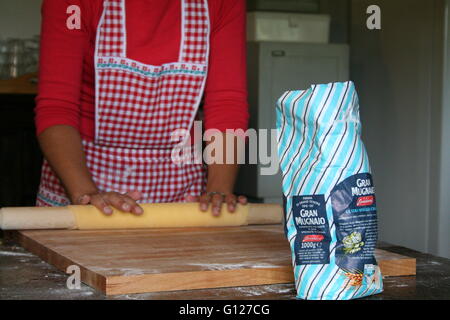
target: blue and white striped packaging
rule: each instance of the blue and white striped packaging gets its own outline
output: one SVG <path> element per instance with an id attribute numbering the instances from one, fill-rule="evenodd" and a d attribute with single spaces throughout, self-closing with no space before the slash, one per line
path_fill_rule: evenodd
<path id="1" fill-rule="evenodd" d="M 297 298 L 317 300 L 345 300 L 363 297 L 379 293 L 383 290 L 382 277 L 374 255 L 377 238 L 377 225 L 376 202 L 368 158 L 361 136 L 358 99 L 353 82 L 313 85 L 308 90 L 286 91 L 278 101 L 277 114 L 278 152 L 283 179 L 282 184 L 285 214 L 285 232 L 291 247 Z"/>

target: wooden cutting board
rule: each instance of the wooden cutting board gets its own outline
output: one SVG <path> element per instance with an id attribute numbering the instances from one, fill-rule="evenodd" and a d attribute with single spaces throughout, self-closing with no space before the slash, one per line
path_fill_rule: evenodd
<path id="1" fill-rule="evenodd" d="M 198 228 L 82 231 L 76 230 L 50 230 L 20 231 L 15 234 L 16 239 L 26 249 L 64 272 L 70 264 L 80 266 L 82 281 L 108 295 L 179 290 L 286 283 L 293 282 L 290 248 L 280 225 L 219 228 Z M 378 251 L 379 263 L 384 275 L 415 275 L 415 259 L 393 254 L 386 251 Z"/>

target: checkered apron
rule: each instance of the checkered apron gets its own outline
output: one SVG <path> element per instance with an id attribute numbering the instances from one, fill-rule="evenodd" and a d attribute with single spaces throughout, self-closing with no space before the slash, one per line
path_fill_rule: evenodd
<path id="1" fill-rule="evenodd" d="M 184 201 L 187 195 L 198 195 L 203 191 L 205 183 L 204 165 L 187 161 L 195 151 L 191 147 L 178 162 L 172 161 L 172 152 L 174 148 L 187 143 L 184 138 L 174 139 L 172 134 L 180 129 L 189 132 L 198 109 L 206 80 L 209 49 L 209 21 L 207 0 L 182 0 L 182 36 L 178 61 L 157 66 L 149 65 L 127 58 L 126 53 L 125 0 L 105 0 L 103 13 L 97 31 L 95 55 L 96 89 L 96 114 L 95 141 L 82 140 L 88 167 L 96 184 L 100 190 L 122 192 L 137 190 L 143 194 L 142 202 L 169 202 Z M 69 201 L 60 181 L 44 159 L 40 186 L 37 201 L 38 206 L 67 205 Z"/>

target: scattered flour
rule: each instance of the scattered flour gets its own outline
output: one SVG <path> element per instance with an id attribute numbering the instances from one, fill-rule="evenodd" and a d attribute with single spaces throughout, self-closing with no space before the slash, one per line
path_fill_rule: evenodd
<path id="1" fill-rule="evenodd" d="M 265 286 L 249 287 L 238 287 L 234 288 L 235 290 L 240 292 L 242 294 L 248 296 L 259 296 L 270 293 L 275 293 L 279 294 L 284 293 L 291 293 L 295 296 L 295 291 L 292 285 L 293 284 L 288 284 L 284 285 L 269 285 Z"/>
<path id="2" fill-rule="evenodd" d="M 87 267 L 95 272 L 102 273 L 107 273 L 111 275 L 130 276 L 147 274 L 152 273 L 156 273 L 159 271 L 157 270 L 144 270 L 137 268 L 106 268 L 95 266 L 87 266 Z"/>
<path id="3" fill-rule="evenodd" d="M 188 265 L 195 266 L 200 266 L 208 269 L 209 270 L 228 270 L 244 268 L 276 268 L 280 266 L 263 263 L 256 265 L 250 263 L 230 264 L 219 264 L 209 263 L 211 264 L 205 263 L 191 263 Z"/>
<path id="4" fill-rule="evenodd" d="M 0 257 L 1 255 L 6 256 L 23 256 L 21 257 L 25 256 L 29 257 L 34 256 L 30 253 L 24 252 L 16 252 L 4 251 L 0 251 Z"/>

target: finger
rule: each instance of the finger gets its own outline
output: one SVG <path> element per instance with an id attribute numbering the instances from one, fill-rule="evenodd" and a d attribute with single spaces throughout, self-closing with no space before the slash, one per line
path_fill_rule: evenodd
<path id="1" fill-rule="evenodd" d="M 90 203 L 91 199 L 91 198 L 88 194 L 82 196 L 78 199 L 77 204 L 84 205 L 88 205 Z"/>
<path id="2" fill-rule="evenodd" d="M 225 203 L 226 201 L 228 211 L 232 213 L 235 212 L 237 203 L 237 198 L 234 194 L 230 194 L 225 197 Z"/>
<path id="3" fill-rule="evenodd" d="M 141 199 L 142 198 L 142 194 L 138 191 L 134 190 L 135 191 L 130 191 L 125 194 L 134 200 L 137 201 Z"/>
<path id="4" fill-rule="evenodd" d="M 130 208 L 128 212 L 130 212 L 134 214 L 139 215 L 143 214 L 144 212 L 143 208 L 132 198 L 127 195 L 119 195 L 121 196 L 123 201 L 125 201 L 125 203 L 129 205 Z"/>
<path id="5" fill-rule="evenodd" d="M 245 205 L 249 202 L 248 201 L 247 197 L 241 195 L 241 196 L 238 197 L 238 202 L 243 205 Z"/>
<path id="6" fill-rule="evenodd" d="M 186 202 L 196 202 L 200 199 L 199 198 L 198 196 L 188 195 L 185 198 Z"/>
<path id="7" fill-rule="evenodd" d="M 138 215 L 144 214 L 143 213 L 143 209 L 136 202 L 136 201 L 127 195 L 124 195 L 119 193 L 113 192 L 115 193 L 109 193 L 108 195 L 108 199 L 111 204 L 115 207 L 120 210 Z"/>
<path id="8" fill-rule="evenodd" d="M 204 194 L 200 196 L 199 201 L 200 210 L 203 211 L 207 211 L 209 206 L 209 196 L 206 194 Z"/>
<path id="9" fill-rule="evenodd" d="M 124 195 L 115 192 L 111 192 L 106 194 L 105 197 L 109 203 L 117 209 L 122 211 L 125 212 L 131 212 L 132 208 L 132 205 L 125 200 L 128 199 L 132 200 L 132 199 Z"/>
<path id="10" fill-rule="evenodd" d="M 223 201 L 224 200 L 222 195 L 218 194 L 214 194 L 211 199 L 212 209 L 212 213 L 214 216 L 218 216 L 220 215 Z"/>
<path id="11" fill-rule="evenodd" d="M 139 215 L 143 214 L 144 210 L 143 209 L 136 201 L 140 200 L 142 198 L 142 194 L 138 191 L 130 191 L 125 194 L 125 201 L 130 204 L 131 208 L 130 212 L 135 213 L 133 214 Z"/>
<path id="12" fill-rule="evenodd" d="M 101 195 L 93 195 L 89 198 L 91 198 L 90 203 L 96 207 L 102 212 L 106 215 L 111 215 L 113 212 L 113 210 L 109 204 L 105 201 Z"/>

